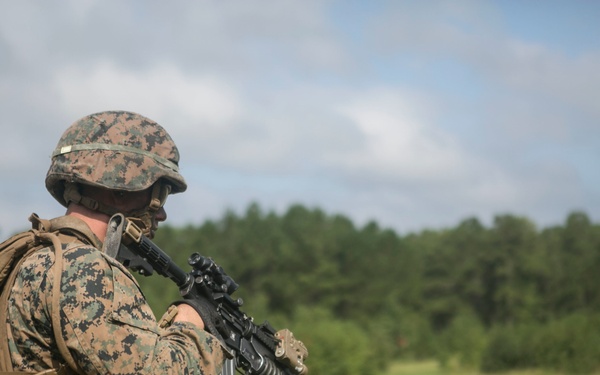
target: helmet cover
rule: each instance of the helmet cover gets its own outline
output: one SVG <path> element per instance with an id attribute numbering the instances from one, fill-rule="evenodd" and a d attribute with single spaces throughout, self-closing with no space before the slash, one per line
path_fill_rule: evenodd
<path id="1" fill-rule="evenodd" d="M 179 172 L 179 151 L 169 134 L 158 124 L 152 120 L 135 113 L 123 111 L 106 111 L 84 117 L 74 123 L 64 132 L 52 154 L 51 165 L 46 176 L 46 187 L 53 197 L 63 205 L 67 205 L 63 196 L 66 182 L 80 183 L 112 190 L 133 191 L 141 191 L 150 187 L 161 178 L 172 186 L 171 193 L 185 192 L 187 184 Z"/>

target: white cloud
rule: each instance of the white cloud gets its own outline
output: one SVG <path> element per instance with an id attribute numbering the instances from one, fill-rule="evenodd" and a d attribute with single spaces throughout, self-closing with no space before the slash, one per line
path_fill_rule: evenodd
<path id="1" fill-rule="evenodd" d="M 224 82 L 208 75 L 201 77 L 184 73 L 175 66 L 163 65 L 144 70 L 131 71 L 119 68 L 114 63 L 104 62 L 93 66 L 87 69 L 72 67 L 63 68 L 54 80 L 64 109 L 67 113 L 76 114 L 108 109 L 122 109 L 136 111 L 151 117 L 161 118 L 173 113 L 179 113 L 183 118 L 188 117 L 209 128 L 227 126 L 239 116 L 239 101 L 235 91 Z M 187 131 L 195 128 L 189 124 L 174 124 L 170 126 L 185 126 Z"/>
<path id="2" fill-rule="evenodd" d="M 406 94 L 390 89 L 373 89 L 359 94 L 339 109 L 340 113 L 348 117 L 363 134 L 364 138 L 363 147 L 342 156 L 338 161 L 344 168 L 352 170 L 354 175 L 378 175 L 388 180 L 411 184 L 443 182 L 449 179 L 463 178 L 468 160 L 453 136 L 437 128 L 429 122 L 429 116 L 418 112 L 425 109 L 423 104 Z"/>

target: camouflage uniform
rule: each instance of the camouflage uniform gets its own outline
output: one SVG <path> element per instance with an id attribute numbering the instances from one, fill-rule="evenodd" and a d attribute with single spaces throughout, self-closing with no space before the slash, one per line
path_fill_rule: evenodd
<path id="1" fill-rule="evenodd" d="M 215 337 L 187 322 L 176 322 L 164 329 L 160 328 L 135 279 L 122 264 L 102 252 L 102 243 L 90 231 L 86 240 L 78 236 L 62 235 L 63 262 L 60 289 L 60 331 L 81 374 L 218 374 L 224 359 L 223 348 Z M 163 152 L 164 160 L 157 159 L 161 165 L 178 164 L 178 153 L 167 134 L 155 123 L 138 115 L 125 112 L 106 112 L 84 118 L 67 131 L 59 143 L 58 151 L 73 142 L 86 144 L 102 142 L 102 137 L 92 139 L 99 134 L 121 134 L 124 148 L 117 152 L 98 150 L 78 154 L 56 152 L 47 179 L 47 187 L 55 198 L 64 205 L 68 204 L 64 197 L 64 182 L 79 182 L 104 186 L 116 184 L 123 190 L 139 190 L 153 185 L 160 178 L 170 182 L 175 192 L 185 190 L 186 184 L 174 167 L 153 169 L 157 163 L 148 162 L 154 156 L 144 153 L 128 153 L 126 146 L 145 149 L 155 154 Z M 52 314 L 53 276 L 55 272 L 55 253 L 50 245 L 38 251 L 26 259 L 19 270 L 9 298 L 8 315 L 8 343 L 14 370 L 32 372 L 58 367 L 65 363 L 58 350 L 51 319 Z M 81 227 L 82 221 L 69 216 L 53 220 L 60 222 L 74 222 Z M 146 120 L 153 132 L 134 134 Z M 155 174 L 149 178 L 136 177 L 135 168 L 148 171 L 139 175 Z M 109 171 L 105 168 L 93 168 L 98 162 L 117 167 Z M 68 170 L 68 158 L 76 162 L 76 168 Z M 126 158 L 125 167 L 132 165 L 128 170 L 118 163 L 118 158 Z M 98 126 L 101 121 L 106 127 Z M 82 134 L 86 139 L 81 143 Z M 133 120 L 137 126 L 131 126 Z"/>
<path id="2" fill-rule="evenodd" d="M 63 245 L 64 267 L 60 292 L 61 322 L 61 331 L 75 360 L 84 374 L 216 374 L 223 360 L 223 355 L 219 342 L 212 336 L 190 323 L 176 322 L 164 331 L 160 330 L 153 314 L 133 276 L 118 262 L 100 251 L 101 243 L 87 244 L 77 240 Z M 14 369 L 21 371 L 39 371 L 50 368 L 56 368 L 63 362 L 57 350 L 50 319 L 52 312 L 52 276 L 54 272 L 54 251 L 48 247 L 29 256 L 22 266 L 11 291 L 8 316 L 8 321 L 12 322 L 8 338 Z"/>

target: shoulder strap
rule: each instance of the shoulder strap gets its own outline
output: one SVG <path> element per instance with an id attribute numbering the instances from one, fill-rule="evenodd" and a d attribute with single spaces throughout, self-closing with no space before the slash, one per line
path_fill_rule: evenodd
<path id="1" fill-rule="evenodd" d="M 60 321 L 60 314 L 61 310 L 60 305 L 60 289 L 62 277 L 63 265 L 62 243 L 60 241 L 59 237 L 53 233 L 45 232 L 40 234 L 41 238 L 52 242 L 55 254 L 55 264 L 52 295 L 52 314 L 51 318 L 54 335 L 60 354 L 67 363 L 69 367 L 77 373 L 79 373 L 77 365 L 68 348 L 63 336 Z"/>
<path id="2" fill-rule="evenodd" d="M 63 259 L 62 242 L 60 241 L 66 239 L 60 234 L 74 237 L 83 242 L 99 248 L 101 244 L 88 226 L 82 221 L 70 216 L 64 216 L 49 220 L 39 220 L 45 230 L 38 235 L 42 239 L 51 242 L 53 246 L 55 255 L 55 266 L 53 278 L 52 303 L 52 314 L 51 318 L 54 335 L 59 351 L 64 360 L 67 362 L 68 366 L 63 366 L 60 373 L 74 373 L 79 374 L 78 367 L 68 348 L 63 336 L 60 322 L 60 294 L 63 266 Z"/>
<path id="3" fill-rule="evenodd" d="M 86 223 L 81 220 L 71 216 L 63 216 L 47 221 L 51 227 L 51 232 L 58 232 L 58 233 L 72 236 L 84 243 L 92 245 L 98 249 L 102 249 L 102 244 Z"/>

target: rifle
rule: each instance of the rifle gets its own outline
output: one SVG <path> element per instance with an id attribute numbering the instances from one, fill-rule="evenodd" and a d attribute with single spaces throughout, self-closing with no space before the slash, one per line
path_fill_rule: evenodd
<path id="1" fill-rule="evenodd" d="M 189 257 L 188 262 L 192 267 L 192 271 L 187 273 L 177 266 L 168 255 L 149 239 L 142 232 L 134 223 L 128 220 L 121 214 L 116 214 L 110 220 L 104 247 L 104 251 L 135 272 L 148 276 L 155 272 L 174 281 L 183 297 L 191 299 L 203 296 L 211 302 L 230 333 L 228 337 L 218 337 L 230 352 L 232 359 L 227 359 L 221 375 L 233 375 L 237 370 L 247 375 L 305 375 L 309 372 L 304 362 L 309 353 L 302 342 L 295 339 L 293 333 L 286 329 L 276 331 L 267 321 L 257 326 L 251 317 L 239 309 L 244 304 L 241 298 L 234 299 L 231 295 L 239 288 L 238 284 L 230 277 L 211 258 L 195 253 Z"/>

